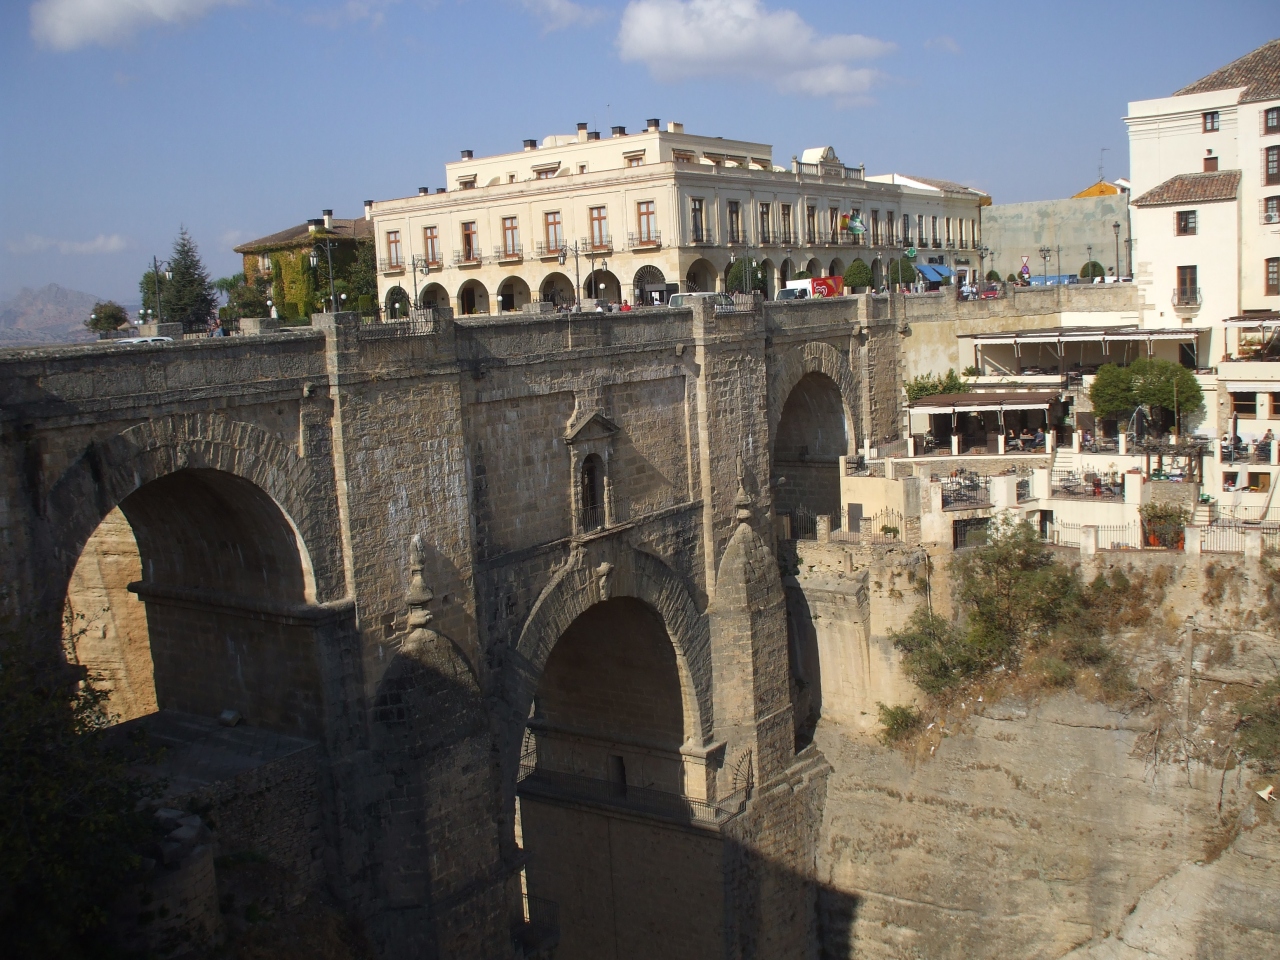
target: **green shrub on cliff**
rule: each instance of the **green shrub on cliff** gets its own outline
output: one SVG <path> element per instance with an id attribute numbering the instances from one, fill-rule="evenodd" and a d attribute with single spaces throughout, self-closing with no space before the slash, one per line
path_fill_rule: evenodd
<path id="1" fill-rule="evenodd" d="M 1238 706 L 1239 720 L 1237 724 L 1239 749 L 1243 755 L 1258 761 L 1267 772 L 1280 771 L 1280 675 L 1277 675 Z"/>

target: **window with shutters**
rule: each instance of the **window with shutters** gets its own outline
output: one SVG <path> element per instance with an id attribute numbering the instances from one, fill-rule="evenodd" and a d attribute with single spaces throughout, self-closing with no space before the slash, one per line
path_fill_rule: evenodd
<path id="1" fill-rule="evenodd" d="M 1220 128 L 1220 114 L 1216 111 L 1211 112 L 1206 112 L 1202 115 L 1203 125 L 1203 132 L 1207 133 L 1212 132 L 1217 132 Z"/>
<path id="2" fill-rule="evenodd" d="M 1197 231 L 1197 218 L 1196 211 L 1193 210 L 1189 211 L 1178 211 L 1176 214 L 1176 234 L 1179 236 L 1189 236 L 1196 235 Z"/>
<path id="3" fill-rule="evenodd" d="M 706 238 L 705 231 L 704 202 L 702 198 L 692 198 L 690 202 L 691 224 L 691 241 L 697 243 L 704 242 Z"/>
<path id="4" fill-rule="evenodd" d="M 653 243 L 657 240 L 655 205 L 653 201 L 643 201 L 637 203 L 637 223 L 639 242 L 643 244 Z"/>
<path id="5" fill-rule="evenodd" d="M 476 222 L 463 222 L 461 226 L 462 236 L 462 253 L 464 261 L 474 261 L 479 259 L 479 249 Z"/>
<path id="6" fill-rule="evenodd" d="M 1280 133 L 1280 107 L 1273 107 L 1265 110 L 1263 114 L 1263 134 L 1267 135 Z"/>
<path id="7" fill-rule="evenodd" d="M 770 229 L 771 221 L 771 205 L 768 203 L 759 203 L 759 243 L 763 244 L 767 244 L 771 242 L 771 233 Z"/>
<path id="8" fill-rule="evenodd" d="M 1280 296 L 1280 258 L 1275 257 L 1269 258 L 1265 261 L 1265 296 Z"/>
<path id="9" fill-rule="evenodd" d="M 393 267 L 399 267 L 403 266 L 401 239 L 400 230 L 387 231 L 387 257 L 389 266 Z"/>
<path id="10" fill-rule="evenodd" d="M 1265 168 L 1265 183 L 1268 185 L 1280 185 L 1280 146 L 1271 146 L 1266 148 L 1264 170 Z"/>
<path id="11" fill-rule="evenodd" d="M 599 249 L 607 247 L 610 241 L 608 227 L 607 208 L 603 206 L 589 208 L 591 232 L 591 243 L 594 249 Z"/>
<path id="12" fill-rule="evenodd" d="M 727 216 L 728 238 L 728 243 L 742 243 L 741 217 L 741 210 L 739 202 L 730 200 L 727 204 Z"/>
<path id="13" fill-rule="evenodd" d="M 424 246 L 426 260 L 429 265 L 439 265 L 441 261 L 439 247 L 438 230 L 436 226 L 428 226 L 424 228 Z"/>
<path id="14" fill-rule="evenodd" d="M 559 210 L 544 213 L 544 226 L 545 240 L 548 251 L 555 252 L 560 250 L 564 245 L 561 214 Z"/>

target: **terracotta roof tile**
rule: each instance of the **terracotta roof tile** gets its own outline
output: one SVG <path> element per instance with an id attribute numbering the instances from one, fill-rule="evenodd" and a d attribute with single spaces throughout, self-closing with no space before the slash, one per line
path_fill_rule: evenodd
<path id="1" fill-rule="evenodd" d="M 1173 177 L 1131 201 L 1134 206 L 1149 206 L 1233 200 L 1237 198 L 1241 175 L 1239 170 L 1218 171 L 1220 172 L 1181 174 Z"/>
<path id="2" fill-rule="evenodd" d="M 968 186 L 952 181 L 911 175 L 907 175 L 909 179 L 917 181 L 947 192 L 979 194 L 985 196 L 984 192 Z"/>
<path id="3" fill-rule="evenodd" d="M 1280 98 L 1280 38 L 1271 41 L 1190 85 L 1176 91 L 1175 96 L 1246 87 L 1241 102 Z"/>
<path id="4" fill-rule="evenodd" d="M 241 254 L 259 252 L 293 246 L 308 242 L 310 235 L 309 226 L 306 222 L 271 235 L 244 243 L 234 248 L 234 252 Z M 353 219 L 340 219 L 334 218 L 332 235 L 340 239 L 369 239 L 373 237 L 372 222 L 363 218 Z"/>

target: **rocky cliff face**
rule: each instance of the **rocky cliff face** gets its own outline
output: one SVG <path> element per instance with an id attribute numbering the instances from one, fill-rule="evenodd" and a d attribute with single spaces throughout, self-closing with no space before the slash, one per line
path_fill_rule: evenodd
<path id="1" fill-rule="evenodd" d="M 1076 692 L 1044 693 L 1005 684 L 1002 696 L 964 699 L 946 711 L 925 708 L 932 727 L 906 749 L 883 747 L 856 718 L 822 718 L 814 740 L 832 765 L 817 867 L 828 907 L 823 914 L 824 956 L 873 960 L 942 960 L 997 957 L 1126 960 L 1265 957 L 1280 952 L 1280 810 L 1255 792 L 1280 780 L 1231 759 L 1231 704 L 1276 672 L 1280 644 L 1249 611 L 1259 609 L 1260 567 L 1162 555 L 1170 586 L 1145 626 L 1119 639 L 1137 682 L 1135 694 L 1112 706 Z M 835 638 L 853 629 L 817 620 L 815 627 Z M 815 603 L 830 618 L 839 608 L 820 597 Z M 801 569 L 799 588 L 822 571 Z M 892 685 L 869 678 L 867 687 L 887 691 Z M 871 649 L 892 649 L 871 635 Z M 830 593 L 829 575 L 814 585 Z"/>

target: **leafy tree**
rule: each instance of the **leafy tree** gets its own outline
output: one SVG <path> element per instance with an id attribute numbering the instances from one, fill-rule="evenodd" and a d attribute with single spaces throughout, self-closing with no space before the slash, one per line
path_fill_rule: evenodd
<path id="1" fill-rule="evenodd" d="M 949 368 L 945 375 L 927 374 L 921 374 L 912 379 L 907 385 L 908 401 L 914 401 L 925 397 L 943 394 L 953 394 L 965 392 L 966 384 L 955 372 L 953 368 Z"/>
<path id="2" fill-rule="evenodd" d="M 986 276 L 986 280 L 990 282 L 999 282 L 1001 278 L 998 272 L 994 269 L 987 272 Z"/>
<path id="3" fill-rule="evenodd" d="M 1106 276 L 1106 271 L 1098 261 L 1094 260 L 1090 260 L 1082 266 L 1078 276 L 1082 279 L 1091 279 Z"/>
<path id="4" fill-rule="evenodd" d="M 100 302 L 96 303 L 90 316 L 84 320 L 85 327 L 96 332 L 112 332 L 128 322 L 128 314 L 121 305 L 113 301 Z"/>
<path id="5" fill-rule="evenodd" d="M 376 301 L 378 293 L 377 286 L 376 253 L 373 241 L 361 241 L 357 244 L 355 255 L 348 268 L 344 278 L 349 286 L 346 291 L 350 298 L 357 300 L 367 295 Z"/>
<path id="6" fill-rule="evenodd" d="M 1018 277 L 1016 274 L 1010 273 L 1007 278 L 1007 282 L 1012 283 L 1018 283 Z"/>
<path id="7" fill-rule="evenodd" d="M 29 634 L 10 632 L 0 635 L 0 828 L 0 929 L 7 955 L 75 959 L 108 956 L 106 930 L 109 908 L 140 863 L 139 851 L 153 837 L 153 820 L 143 801 L 157 795 L 158 787 L 133 778 L 128 771 L 129 758 L 119 739 L 107 739 L 106 693 L 92 676 L 78 683 L 72 667 L 47 653 L 56 642 L 33 643 Z"/>
<path id="8" fill-rule="evenodd" d="M 846 288 L 862 288 L 870 286 L 873 278 L 871 268 L 861 258 L 856 258 L 846 269 L 843 277 Z"/>
<path id="9" fill-rule="evenodd" d="M 747 262 L 746 258 L 739 258 L 731 266 L 726 279 L 726 289 L 730 292 L 744 292 L 744 274 Z M 763 292 L 766 288 L 763 275 L 759 268 L 758 262 L 752 260 L 752 267 L 750 276 L 751 290 Z"/>
<path id="10" fill-rule="evenodd" d="M 171 322 L 181 322 L 185 332 L 203 332 L 216 312 L 217 298 L 213 284 L 201 260 L 196 245 L 183 227 L 174 245 L 170 260 L 171 278 L 164 291 L 163 303 L 165 319 Z"/>
<path id="11" fill-rule="evenodd" d="M 914 264 L 905 257 L 891 262 L 889 268 L 889 282 L 909 285 L 915 282 L 917 273 Z"/>
<path id="12" fill-rule="evenodd" d="M 793 279 L 809 279 L 813 276 L 811 272 L 806 270 L 802 270 L 794 273 Z"/>
<path id="13" fill-rule="evenodd" d="M 149 319 L 161 321 L 161 307 L 168 304 L 168 290 L 169 282 L 163 271 L 157 276 L 153 270 L 147 270 L 143 275 L 139 283 L 139 289 L 141 296 L 141 309 L 145 315 L 150 310 Z M 159 302 L 157 302 L 157 290 L 159 294 Z"/>
<path id="14" fill-rule="evenodd" d="M 1100 367 L 1090 389 L 1090 399 L 1096 414 L 1103 419 L 1121 415 L 1128 416 L 1137 407 L 1139 402 L 1134 395 L 1132 376 L 1127 367 L 1122 367 L 1112 364 L 1107 364 Z"/>
<path id="15" fill-rule="evenodd" d="M 1192 371 L 1176 363 L 1164 359 L 1143 358 L 1136 361 L 1127 368 L 1132 378 L 1133 393 L 1138 402 L 1146 408 L 1152 419 L 1166 425 L 1174 421 L 1175 410 L 1179 428 L 1182 418 L 1203 408 L 1203 392 Z"/>

